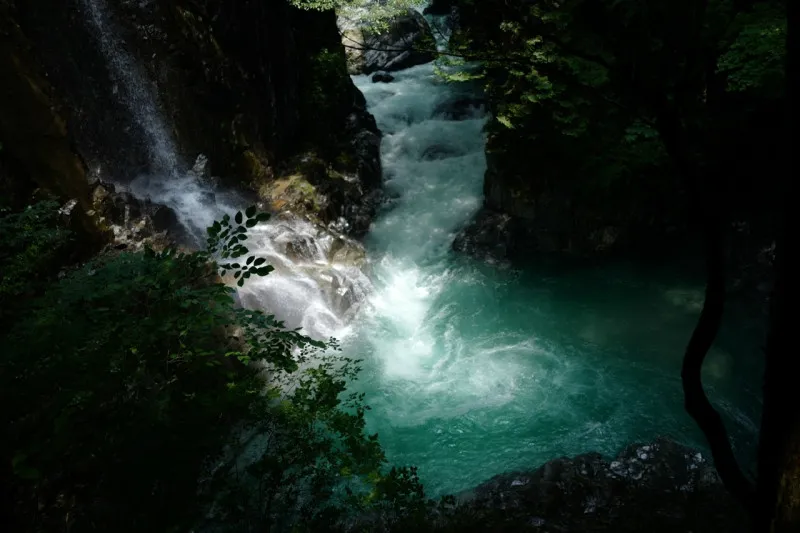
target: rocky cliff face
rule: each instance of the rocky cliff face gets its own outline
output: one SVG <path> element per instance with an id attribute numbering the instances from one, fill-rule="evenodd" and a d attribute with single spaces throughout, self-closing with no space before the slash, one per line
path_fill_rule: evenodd
<path id="1" fill-rule="evenodd" d="M 685 228 L 685 199 L 656 132 L 637 123 L 614 106 L 581 91 L 580 84 L 571 83 L 573 73 L 554 60 L 540 59 L 544 74 L 522 79 L 514 78 L 502 62 L 488 63 L 486 80 L 488 105 L 493 116 L 502 119 L 491 121 L 488 127 L 484 209 L 455 242 L 456 249 L 512 259 L 539 253 L 553 253 L 583 256 L 663 245 Z M 473 50 L 520 51 L 525 38 L 535 39 L 541 33 L 527 3 L 479 2 L 457 2 L 459 26 L 453 40 Z M 604 83 L 600 74 L 594 79 L 586 73 L 580 83 Z M 509 24 L 519 24 L 518 31 L 502 30 Z M 537 71 L 528 63 L 522 70 Z"/>
<path id="2" fill-rule="evenodd" d="M 0 0 L 0 207 L 18 209 L 27 204 L 37 188 L 64 199 L 72 199 L 70 226 L 85 236 L 84 242 L 90 249 L 107 239 L 107 234 L 85 213 L 91 209 L 91 201 L 84 163 L 74 147 L 67 128 L 67 115 L 37 59 L 32 44 L 16 21 L 12 4 L 7 0 Z"/>
<path id="3" fill-rule="evenodd" d="M 92 169 L 109 178 L 122 182 L 155 170 L 152 149 L 148 144 L 148 126 L 135 116 L 141 91 L 153 93 L 182 163 L 187 169 L 199 153 L 208 157 L 210 173 L 227 185 L 251 189 L 278 209 L 291 207 L 325 223 L 344 218 L 350 233 L 364 233 L 375 207 L 377 190 L 381 180 L 378 131 L 362 97 L 349 79 L 334 13 L 296 10 L 283 0 L 227 2 L 212 0 L 42 0 L 28 1 L 4 0 L 7 10 L 14 15 L 21 38 L 30 44 L 31 56 L 20 60 L 24 68 L 36 63 L 63 103 L 73 145 Z M 114 69 L 141 69 L 142 86 L 127 88 Z M 133 59 L 128 64 L 108 65 L 109 48 Z M 99 5 L 104 11 L 105 35 L 93 22 L 93 9 Z M 0 115 L 16 105 L 16 99 L 0 102 Z M 297 163 L 313 160 L 312 172 Z M 1 75 L 13 68 L 4 60 Z M 29 116 L 23 112 L 18 116 L 23 123 Z"/>

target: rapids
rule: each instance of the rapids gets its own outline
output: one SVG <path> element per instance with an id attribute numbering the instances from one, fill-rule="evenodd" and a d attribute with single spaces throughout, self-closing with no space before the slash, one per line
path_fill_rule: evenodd
<path id="1" fill-rule="evenodd" d="M 679 375 L 682 352 L 702 303 L 702 286 L 694 271 L 665 265 L 609 264 L 592 268 L 542 263 L 518 270 L 457 255 L 450 248 L 455 235 L 481 206 L 484 163 L 484 117 L 478 109 L 452 120 L 448 102 L 474 96 L 471 87 L 448 84 L 437 77 L 431 63 L 396 73 L 393 83 L 373 83 L 366 77 L 355 77 L 384 135 L 381 150 L 388 201 L 365 239 L 367 261 L 352 246 L 331 233 L 290 217 L 278 217 L 253 229 L 247 245 L 277 268 L 271 275 L 238 290 L 243 305 L 264 308 L 318 338 L 339 337 L 345 354 L 363 359 L 363 374 L 351 387 L 366 394 L 369 431 L 379 433 L 391 463 L 417 465 L 429 496 L 467 489 L 496 474 L 517 469 L 531 469 L 554 457 L 596 451 L 612 456 L 629 442 L 667 435 L 687 444 L 703 447 L 703 439 L 683 410 Z M 87 20 L 107 58 L 122 103 L 130 109 L 150 146 L 151 169 L 128 185 L 133 193 L 170 206 L 198 243 L 212 220 L 243 205 L 236 195 L 216 190 L 181 161 L 159 109 L 157 95 L 118 39 L 103 0 L 82 0 Z M 729 315 L 726 329 L 705 364 L 706 388 L 728 424 L 737 449 L 745 460 L 753 459 L 758 420 L 758 326 Z"/>
<path id="2" fill-rule="evenodd" d="M 590 268 L 546 263 L 515 270 L 456 255 L 450 248 L 456 233 L 480 207 L 485 166 L 483 127 L 485 120 L 478 112 L 459 121 L 446 120 L 441 113 L 447 103 L 469 94 L 469 89 L 443 83 L 429 64 L 398 72 L 393 83 L 373 83 L 365 76 L 354 78 L 384 134 L 381 154 L 390 201 L 373 226 L 365 242 L 374 265 L 374 291 L 343 345 L 345 352 L 365 359 L 363 375 L 352 387 L 365 393 L 369 406 L 368 429 L 379 434 L 391 463 L 417 465 L 429 496 L 465 490 L 499 473 L 535 467 L 555 457 L 594 451 L 613 456 L 629 442 L 665 435 L 703 449 L 703 437 L 683 410 L 680 371 L 682 353 L 703 303 L 702 284 L 694 269 L 657 265 L 609 264 Z M 757 330 L 750 333 L 740 322 L 732 322 L 709 356 L 704 369 L 707 390 L 724 415 L 740 455 L 750 464 L 756 437 L 759 404 L 755 362 Z"/>

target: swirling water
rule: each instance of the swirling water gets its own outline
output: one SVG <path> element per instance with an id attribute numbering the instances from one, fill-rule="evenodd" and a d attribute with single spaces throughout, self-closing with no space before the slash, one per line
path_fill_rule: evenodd
<path id="1" fill-rule="evenodd" d="M 477 112 L 460 120 L 448 120 L 441 114 L 447 103 L 470 92 L 439 80 L 431 63 L 396 73 L 394 82 L 373 84 L 366 76 L 355 78 L 383 132 L 382 157 L 390 202 L 373 225 L 366 242 L 374 263 L 374 292 L 343 348 L 364 359 L 365 371 L 354 387 L 365 393 L 369 404 L 368 429 L 378 433 L 392 463 L 416 465 L 430 495 L 465 490 L 501 472 L 535 467 L 554 457 L 596 451 L 612 456 L 629 442 L 666 435 L 702 448 L 704 440 L 682 408 L 680 358 L 702 304 L 702 284 L 693 273 L 657 265 L 608 264 L 591 268 L 562 265 L 534 265 L 520 271 L 460 256 L 450 250 L 455 234 L 481 206 L 484 168 L 484 118 Z M 757 380 L 758 337 L 739 325 L 712 350 L 704 369 L 707 389 L 724 414 L 740 454 L 748 461 L 754 445 L 759 406 Z"/>
<path id="2" fill-rule="evenodd" d="M 694 275 L 666 265 L 609 264 L 589 268 L 543 263 L 519 271 L 453 254 L 450 246 L 456 233 L 480 207 L 485 166 L 483 128 L 486 118 L 477 110 L 450 121 L 445 112 L 447 102 L 471 96 L 471 89 L 443 83 L 430 63 L 397 73 L 392 84 L 374 84 L 366 77 L 355 78 L 383 132 L 382 157 L 388 202 L 365 240 L 372 264 L 371 280 L 350 262 L 336 263 L 337 238 L 301 221 L 285 217 L 254 228 L 248 247 L 277 267 L 273 274 L 238 291 L 244 305 L 265 308 L 315 337 L 340 336 L 345 352 L 364 359 L 362 377 L 351 386 L 366 393 L 369 431 L 378 432 L 391 463 L 417 465 L 429 495 L 460 491 L 505 471 L 534 468 L 553 457 L 596 451 L 611 455 L 630 442 L 666 435 L 702 448 L 702 437 L 683 410 L 679 376 L 681 353 L 702 304 L 701 284 Z M 173 207 L 190 234 L 199 239 L 212 220 L 241 206 L 241 200 L 214 190 L 183 165 L 159 109 L 156 94 L 114 33 L 104 0 L 83 0 L 88 25 L 95 31 L 122 97 L 149 143 L 152 171 L 129 184 L 133 193 Z M 747 461 L 753 453 L 760 404 L 758 386 L 759 327 L 733 315 L 704 367 L 707 391 L 722 412 L 740 454 Z"/>

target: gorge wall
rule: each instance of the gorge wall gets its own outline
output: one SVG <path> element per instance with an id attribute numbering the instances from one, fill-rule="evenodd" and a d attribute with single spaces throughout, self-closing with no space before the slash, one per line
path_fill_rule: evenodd
<path id="1" fill-rule="evenodd" d="M 653 96 L 668 94 L 674 99 L 686 74 L 680 54 L 691 46 L 686 31 L 674 31 L 688 20 L 681 10 L 639 10 L 636 3 L 567 4 L 556 8 L 526 2 L 433 2 L 443 10 L 455 3 L 460 23 L 454 38 L 458 53 L 484 58 L 487 102 L 494 119 L 488 126 L 484 209 L 455 242 L 456 249 L 514 259 L 541 253 L 592 256 L 643 250 L 685 249 L 692 236 L 688 195 L 656 125 Z M 704 96 L 682 93 L 682 119 L 698 130 L 692 149 L 704 176 L 719 176 L 715 200 L 729 208 L 725 214 L 730 241 L 738 248 L 730 263 L 739 262 L 738 272 L 759 270 L 757 258 L 769 243 L 773 225 L 768 212 L 780 176 L 786 132 L 767 123 L 780 124 L 785 101 L 780 97 L 780 62 L 736 56 L 739 22 L 727 12 L 714 12 L 716 26 L 710 26 L 704 38 L 714 43 L 708 65 L 697 77 L 706 89 Z M 732 84 L 729 63 L 740 61 L 736 68 L 747 69 L 751 60 L 759 64 L 753 71 L 772 72 L 743 89 Z M 646 39 L 625 22 L 649 16 Z M 757 13 L 765 27 L 780 27 L 779 16 Z M 653 34 L 670 47 L 649 50 Z"/>
<path id="2" fill-rule="evenodd" d="M 378 150 L 379 133 L 361 95 L 349 79 L 333 12 L 302 11 L 282 0 L 231 2 L 179 0 L 118 1 L 100 5 L 98 0 L 28 1 L 3 0 L 3 36 L 2 89 L 9 97 L 0 102 L 4 167 L 25 168 L 25 175 L 63 197 L 89 198 L 84 176 L 90 168 L 102 177 L 124 183 L 143 173 L 154 172 L 152 154 L 148 153 L 147 124 L 138 124 L 130 108 L 138 105 L 136 91 L 151 91 L 156 97 L 179 156 L 187 169 L 200 153 L 209 158 L 208 171 L 225 185 L 250 190 L 276 210 L 288 209 L 323 223 L 345 219 L 345 229 L 356 235 L 365 232 L 375 208 L 381 174 Z M 128 54 L 152 86 L 128 87 L 118 79 L 103 47 L 117 58 Z M 115 37 L 114 44 L 98 32 L 91 19 L 98 8 Z M 43 115 L 52 114 L 47 125 L 35 115 L 38 109 L 21 107 L 20 101 L 38 103 Z M 40 170 L 41 161 L 60 161 L 59 171 Z M 38 135 L 36 142 L 13 142 Z M 134 100 L 127 108 L 121 101 Z"/>

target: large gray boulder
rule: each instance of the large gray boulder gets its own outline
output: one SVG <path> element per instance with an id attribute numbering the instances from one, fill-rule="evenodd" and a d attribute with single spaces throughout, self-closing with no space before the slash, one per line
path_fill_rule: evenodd
<path id="1" fill-rule="evenodd" d="M 424 17 L 416 11 L 410 10 L 405 14 L 392 20 L 387 30 L 379 33 L 366 28 L 344 30 L 343 35 L 343 42 L 347 51 L 348 69 L 351 74 L 369 74 L 379 71 L 396 71 L 432 61 L 435 57 L 436 44 L 430 26 Z"/>

